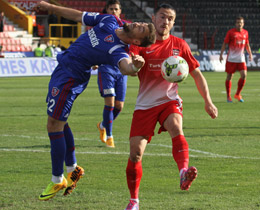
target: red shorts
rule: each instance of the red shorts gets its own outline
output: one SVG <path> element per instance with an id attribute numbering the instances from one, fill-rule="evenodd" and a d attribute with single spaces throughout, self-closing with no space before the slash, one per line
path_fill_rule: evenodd
<path id="1" fill-rule="evenodd" d="M 226 61 L 226 69 L 225 71 L 230 74 L 232 74 L 236 72 L 237 70 L 239 71 L 243 70 L 247 70 L 247 67 L 245 62 L 241 63 L 235 63 Z"/>
<path id="2" fill-rule="evenodd" d="M 173 113 L 177 113 L 181 115 L 182 117 L 182 101 L 180 100 L 174 100 L 176 101 L 171 101 L 161 105 L 145 110 L 138 110 L 134 111 L 133 116 L 132 122 L 131 126 L 130 137 L 139 136 L 148 136 L 149 138 L 148 143 L 150 142 L 152 137 L 154 134 L 154 130 L 157 123 L 158 122 L 159 122 L 161 126 L 158 132 L 159 133 L 160 133 L 167 130 L 163 127 L 164 120 L 165 121 L 169 115 Z"/>

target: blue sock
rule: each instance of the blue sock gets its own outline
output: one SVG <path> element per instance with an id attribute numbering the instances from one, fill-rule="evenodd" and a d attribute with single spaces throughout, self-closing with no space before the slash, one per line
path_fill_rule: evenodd
<path id="1" fill-rule="evenodd" d="M 52 174 L 55 176 L 59 176 L 63 174 L 63 168 L 65 157 L 66 149 L 66 145 L 65 141 L 64 132 L 56 132 L 52 133 L 48 133 L 50 141 L 51 147 L 51 151 L 52 169 Z"/>
<path id="2" fill-rule="evenodd" d="M 115 120 L 120 113 L 122 111 L 118 110 L 120 109 L 114 108 L 113 113 L 113 119 Z"/>
<path id="3" fill-rule="evenodd" d="M 106 106 L 105 104 L 103 112 L 103 120 L 102 124 L 106 129 L 107 136 L 112 136 L 112 132 L 113 120 L 113 113 L 114 107 Z"/>
<path id="4" fill-rule="evenodd" d="M 64 127 L 64 133 L 66 145 L 66 149 L 65 162 L 66 166 L 71 166 L 75 163 L 76 163 L 75 149 L 74 138 L 71 130 L 67 122 Z"/>

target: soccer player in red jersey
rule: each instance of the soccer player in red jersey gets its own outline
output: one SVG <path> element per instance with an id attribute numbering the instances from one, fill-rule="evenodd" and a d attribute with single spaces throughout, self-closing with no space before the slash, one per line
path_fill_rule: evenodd
<path id="1" fill-rule="evenodd" d="M 156 43 L 147 48 L 131 46 L 130 49 L 134 54 L 142 55 L 145 60 L 145 64 L 138 73 L 138 77 L 140 82 L 139 91 L 133 116 L 130 134 L 130 155 L 126 170 L 127 182 L 131 198 L 126 210 L 139 209 L 139 200 L 138 196 L 140 183 L 142 176 L 142 157 L 146 147 L 154 134 L 154 130 L 157 122 L 159 122 L 161 126 L 158 132 L 168 131 L 172 142 L 172 155 L 177 164 L 180 175 L 180 186 L 181 190 L 188 190 L 192 182 L 197 177 L 197 169 L 194 167 L 189 167 L 189 149 L 188 144 L 184 136 L 182 125 L 182 100 L 178 94 L 178 84 L 167 82 L 161 75 L 160 71 L 162 62 L 171 55 L 178 55 L 184 58 L 187 62 L 189 66 L 189 72 L 194 80 L 198 90 L 205 102 L 205 110 L 213 119 L 217 117 L 218 111 L 211 99 L 207 83 L 199 68 L 199 63 L 192 55 L 191 51 L 188 45 L 184 40 L 171 35 L 170 32 L 174 24 L 176 16 L 176 12 L 170 4 L 162 4 L 156 8 L 155 13 L 152 18 L 154 24 L 156 29 Z"/>
<path id="2" fill-rule="evenodd" d="M 251 62 L 252 58 L 252 55 L 251 48 L 249 44 L 248 31 L 244 29 L 243 30 L 244 24 L 244 18 L 240 16 L 236 18 L 235 28 L 230 29 L 227 33 L 222 46 L 220 55 L 219 59 L 221 63 L 223 59 L 223 53 L 225 50 L 227 45 L 229 46 L 228 55 L 227 53 L 226 69 L 227 75 L 225 84 L 226 88 L 227 98 L 227 102 L 231 103 L 232 102 L 231 93 L 232 79 L 233 75 L 236 71 L 237 69 L 240 73 L 240 78 L 238 81 L 238 85 L 236 93 L 234 96 L 239 102 L 244 102 L 243 98 L 242 100 L 241 92 L 245 84 L 247 73 L 247 68 L 245 60 L 244 50 L 245 48 L 249 55 L 249 59 Z"/>

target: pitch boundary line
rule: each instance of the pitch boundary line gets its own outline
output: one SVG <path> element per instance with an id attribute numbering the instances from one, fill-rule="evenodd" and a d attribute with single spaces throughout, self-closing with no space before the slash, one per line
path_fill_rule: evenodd
<path id="1" fill-rule="evenodd" d="M 207 156 L 191 155 L 192 154 L 188 155 L 191 157 L 202 158 L 216 158 L 233 159 L 243 159 L 256 160 L 260 160 L 260 158 L 248 157 L 240 157 L 224 155 L 215 154 L 213 153 L 190 149 L 190 151 L 206 154 L 208 154 Z M 76 154 L 86 154 L 105 155 L 129 155 L 129 153 L 127 152 L 93 152 L 87 152 L 77 151 Z M 48 153 L 51 151 L 47 150 L 39 150 L 21 149 L 15 149 L 1 148 L 0 151 L 13 152 L 11 151 L 20 152 L 33 152 L 38 153 L 36 152 L 43 153 Z M 149 156 L 168 157 L 172 157 L 172 154 L 168 153 L 169 154 L 161 153 L 145 153 L 144 156 Z"/>
<path id="2" fill-rule="evenodd" d="M 189 155 L 190 157 L 205 158 L 215 158 L 234 159 L 243 159 L 256 160 L 260 160 L 260 158 L 250 157 L 242 157 L 226 155 L 222 155 L 204 151 L 192 149 L 193 148 L 189 148 L 189 152 L 190 151 L 195 153 L 204 154 L 204 156 L 191 154 Z M 77 154 L 88 154 L 107 155 L 113 154 L 116 155 L 129 155 L 129 153 L 127 152 L 114 152 L 116 151 L 111 152 L 105 151 L 107 152 L 85 152 L 77 151 Z M 16 149 L 0 148 L 0 151 L 5 151 L 9 152 L 13 151 L 22 152 L 49 152 L 49 150 L 40 150 L 20 149 Z M 173 155 L 170 153 L 167 154 L 163 153 L 145 153 L 144 156 L 161 156 L 170 157 Z M 7 137 L 12 136 L 16 136 L 20 138 L 26 138 L 30 139 L 33 137 L 29 136 L 21 135 L 0 134 L 0 136 Z M 157 144 L 153 144 L 151 143 L 148 145 L 153 146 L 171 148 L 171 146 L 169 145 Z M 83 141 L 87 140 L 88 141 L 98 141 L 96 140 L 84 138 L 75 138 L 75 140 L 79 140 Z M 38 136 L 35 138 L 42 139 L 49 139 L 46 137 L 42 137 Z"/>

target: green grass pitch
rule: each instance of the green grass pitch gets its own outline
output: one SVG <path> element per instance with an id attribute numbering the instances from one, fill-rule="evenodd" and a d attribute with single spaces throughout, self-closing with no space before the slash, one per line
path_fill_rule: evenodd
<path id="1" fill-rule="evenodd" d="M 124 109 L 114 123 L 113 132 L 116 148 L 107 148 L 99 139 L 99 134 L 96 125 L 101 120 L 104 103 L 98 92 L 96 76 L 92 76 L 90 83 L 84 93 L 77 98 L 68 121 L 75 137 L 77 161 L 80 166 L 84 167 L 86 174 L 79 182 L 77 187 L 71 195 L 64 197 L 60 191 L 52 200 L 44 202 L 37 199 L 39 195 L 51 180 L 50 144 L 46 130 L 47 117 L 45 101 L 49 77 L 0 78 L 0 202 L 0 209 L 6 210 L 21 209 L 56 209 L 123 210 L 128 203 L 129 194 L 126 182 L 125 172 L 129 150 L 128 136 L 138 88 L 138 78 L 129 76 L 127 95 Z M 143 176 L 140 188 L 140 210 L 157 209 L 166 210 L 170 209 L 183 210 L 235 210 L 260 209 L 260 104 L 260 72 L 250 71 L 248 75 L 246 84 L 242 92 L 245 103 L 240 103 L 235 100 L 232 104 L 226 102 L 225 87 L 224 85 L 226 74 L 207 72 L 203 73 L 207 80 L 212 98 L 219 111 L 218 119 L 213 120 L 205 113 L 203 101 L 198 92 L 191 76 L 179 85 L 179 93 L 183 100 L 184 112 L 184 132 L 190 147 L 190 164 L 198 167 L 198 176 L 192 185 L 189 191 L 181 191 L 179 187 L 179 177 L 177 167 L 171 155 L 171 140 L 168 133 L 158 135 L 157 131 L 151 142 L 147 147 L 143 160 Z M 239 73 L 235 73 L 233 80 L 232 97 L 235 93 Z"/>

